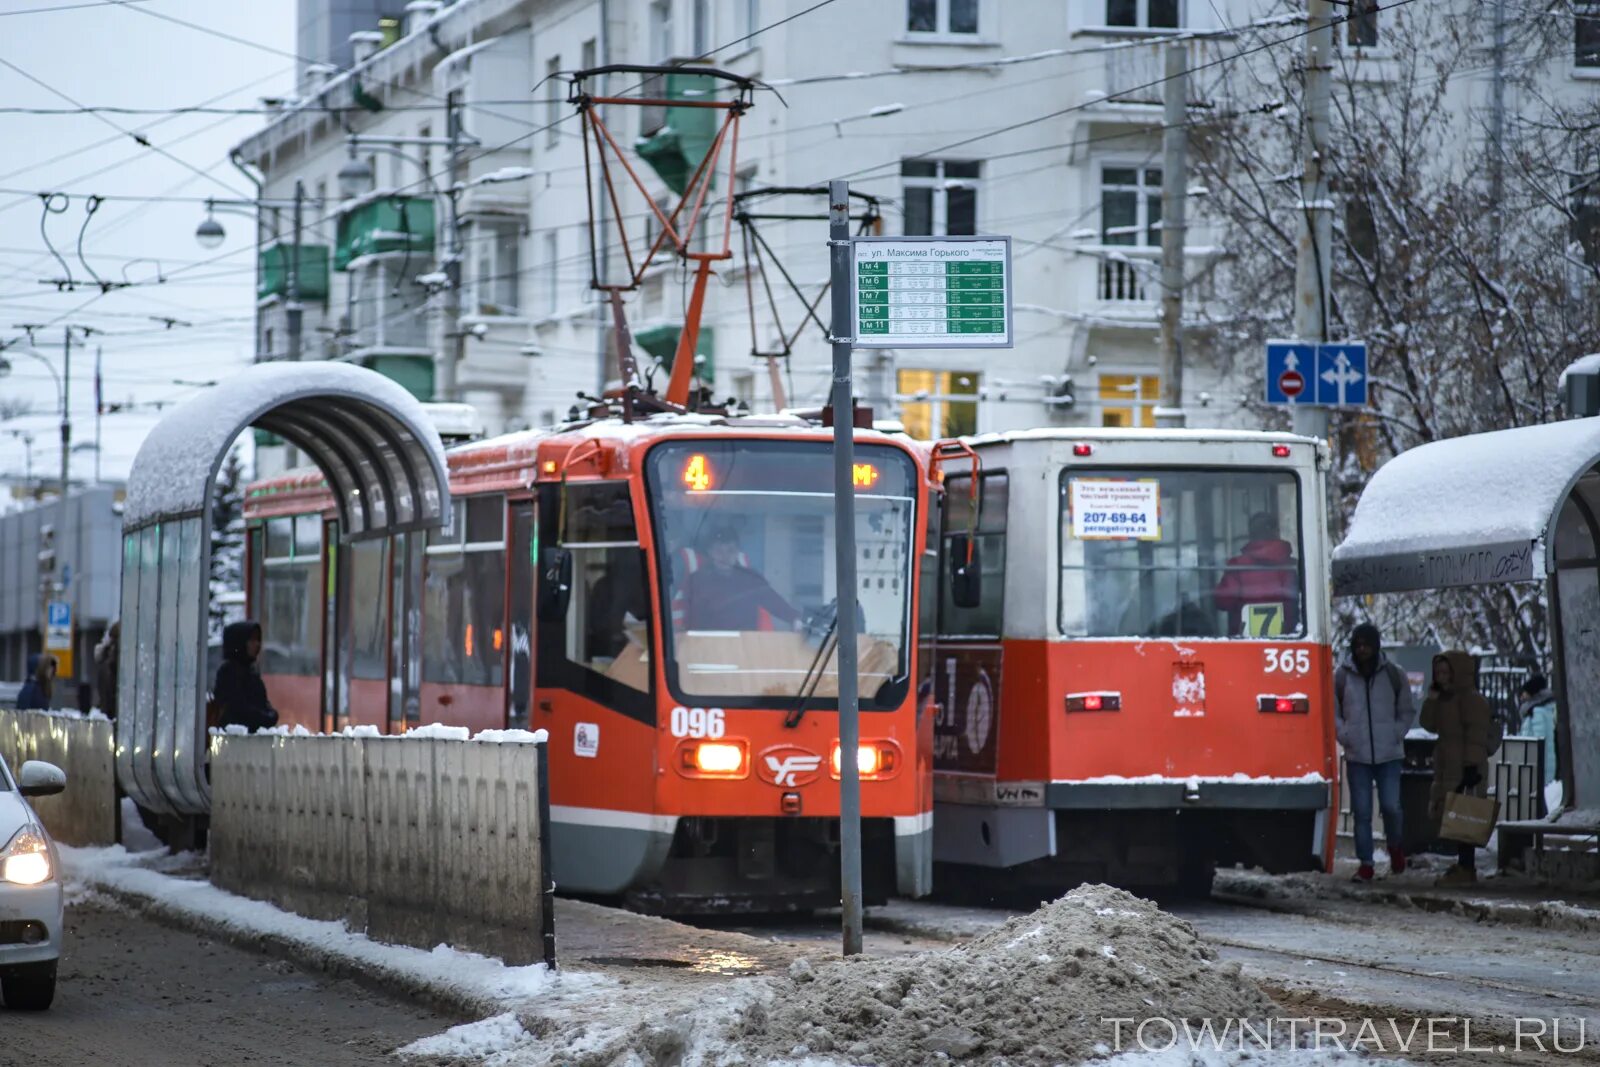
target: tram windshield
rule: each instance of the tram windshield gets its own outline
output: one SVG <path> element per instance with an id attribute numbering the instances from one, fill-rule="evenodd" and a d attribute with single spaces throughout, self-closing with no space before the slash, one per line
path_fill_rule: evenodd
<path id="1" fill-rule="evenodd" d="M 832 450 L 824 442 L 700 441 L 664 443 L 649 454 L 649 485 L 664 601 L 670 608 L 670 626 L 665 627 L 667 674 L 676 699 L 790 709 L 801 701 L 814 710 L 836 705 L 838 691 Z M 859 693 L 863 710 L 890 710 L 903 702 L 908 686 L 909 598 L 917 475 L 912 459 L 895 448 L 866 445 L 856 448 L 855 482 Z"/>
<path id="2" fill-rule="evenodd" d="M 1256 470 L 1142 469 L 1096 470 L 1075 468 L 1063 472 L 1060 485 L 1060 628 L 1063 635 L 1086 637 L 1197 637 L 1275 639 L 1304 635 L 1304 575 L 1298 479 L 1289 472 Z"/>

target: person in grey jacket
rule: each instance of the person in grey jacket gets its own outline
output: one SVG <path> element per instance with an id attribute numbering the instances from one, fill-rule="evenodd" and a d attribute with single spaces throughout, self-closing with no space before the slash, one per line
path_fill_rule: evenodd
<path id="1" fill-rule="evenodd" d="M 1393 874 L 1404 872 L 1406 861 L 1399 835 L 1404 824 L 1399 792 L 1405 737 L 1417 714 L 1406 673 L 1383 656 L 1380 631 L 1372 623 L 1362 623 L 1351 633 L 1349 658 L 1335 672 L 1336 737 L 1344 751 L 1356 850 L 1360 864 L 1354 880 L 1369 883 L 1374 877 L 1374 847 L 1372 829 L 1373 792 L 1376 784 Z"/>

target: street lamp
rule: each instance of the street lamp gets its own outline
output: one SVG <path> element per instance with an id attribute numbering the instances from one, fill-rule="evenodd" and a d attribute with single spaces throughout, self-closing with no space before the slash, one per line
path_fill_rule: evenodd
<path id="1" fill-rule="evenodd" d="M 375 176 L 370 165 L 353 155 L 337 172 L 337 181 L 342 196 L 346 199 L 351 199 L 366 193 L 373 187 Z"/>
<path id="2" fill-rule="evenodd" d="M 209 250 L 219 247 L 223 242 L 226 236 L 224 228 L 214 217 L 212 210 L 208 207 L 207 215 L 198 226 L 195 232 L 195 238 L 201 247 Z"/>

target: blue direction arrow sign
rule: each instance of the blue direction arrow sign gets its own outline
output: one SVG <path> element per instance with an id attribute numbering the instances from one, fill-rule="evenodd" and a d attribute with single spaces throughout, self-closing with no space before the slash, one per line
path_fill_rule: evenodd
<path id="1" fill-rule="evenodd" d="M 1274 404 L 1315 404 L 1314 376 L 1317 362 L 1317 345 L 1309 342 L 1291 341 L 1269 341 L 1267 345 L 1266 364 L 1266 402 Z"/>
<path id="2" fill-rule="evenodd" d="M 1323 344 L 1318 347 L 1318 363 L 1316 381 L 1316 404 L 1337 407 L 1365 406 L 1367 402 L 1367 350 L 1364 342 L 1347 342 L 1336 344 Z"/>
<path id="3" fill-rule="evenodd" d="M 1332 407 L 1361 407 L 1367 404 L 1367 352 L 1365 343 L 1357 341 L 1321 344 L 1299 341 L 1268 341 L 1266 348 L 1266 402 L 1280 405 L 1308 405 Z"/>

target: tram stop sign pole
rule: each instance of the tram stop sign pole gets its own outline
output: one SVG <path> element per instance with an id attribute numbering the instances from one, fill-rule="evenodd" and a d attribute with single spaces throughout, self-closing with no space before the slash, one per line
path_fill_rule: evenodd
<path id="1" fill-rule="evenodd" d="M 835 450 L 834 470 L 840 744 L 842 925 L 844 954 L 858 954 L 862 948 L 862 911 L 859 754 L 859 715 L 853 451 L 852 353 L 855 347 L 898 348 L 1013 348 L 1011 238 L 1004 236 L 910 237 L 850 237 L 847 181 L 829 183 L 831 322 Z"/>
<path id="2" fill-rule="evenodd" d="M 834 491 L 835 499 L 837 668 L 840 741 L 841 882 L 843 955 L 853 955 L 862 952 L 862 906 L 860 789 L 858 765 L 859 740 L 858 646 L 856 613 L 857 593 L 853 458 L 854 408 L 852 374 L 853 343 L 849 185 L 845 180 L 829 182 L 829 238 L 831 289 L 832 399 L 834 435 Z"/>

